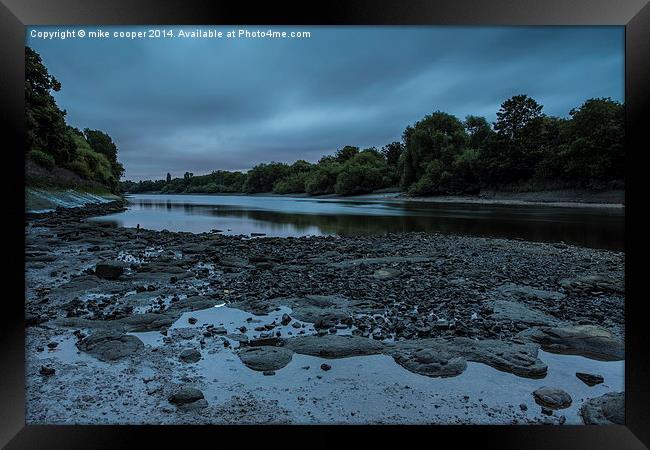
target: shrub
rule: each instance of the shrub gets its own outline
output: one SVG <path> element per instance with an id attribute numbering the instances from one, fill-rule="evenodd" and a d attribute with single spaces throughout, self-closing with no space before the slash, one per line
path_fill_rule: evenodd
<path id="1" fill-rule="evenodd" d="M 55 162 L 54 157 L 40 150 L 32 150 L 29 154 L 30 159 L 40 166 L 51 170 L 55 167 Z"/>

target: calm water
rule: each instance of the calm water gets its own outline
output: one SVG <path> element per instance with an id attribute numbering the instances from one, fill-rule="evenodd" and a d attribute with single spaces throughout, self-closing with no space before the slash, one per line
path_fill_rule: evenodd
<path id="1" fill-rule="evenodd" d="M 119 226 L 161 230 L 199 232 L 218 230 L 230 235 L 263 233 L 267 236 L 348 235 L 397 233 L 411 231 L 439 232 L 480 236 L 515 238 L 537 241 L 569 243 L 589 247 L 623 250 L 624 240 L 624 210 L 611 208 L 566 208 L 562 207 L 462 204 L 436 204 L 408 203 L 395 200 L 324 199 L 248 196 L 193 195 L 138 195 L 129 196 L 130 206 L 126 211 L 93 219 L 112 222 Z"/>

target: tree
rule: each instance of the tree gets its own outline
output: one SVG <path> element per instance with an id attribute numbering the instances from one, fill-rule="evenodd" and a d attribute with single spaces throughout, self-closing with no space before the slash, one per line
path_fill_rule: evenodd
<path id="1" fill-rule="evenodd" d="M 583 105 L 570 111 L 571 118 L 567 127 L 568 143 L 563 146 L 561 157 L 564 168 L 564 176 L 570 179 L 577 179 L 586 184 L 618 179 L 622 180 L 624 176 L 624 161 L 625 157 L 624 138 L 624 106 L 610 98 L 596 98 L 587 100 Z"/>
<path id="2" fill-rule="evenodd" d="M 389 186 L 391 183 L 390 170 L 383 155 L 374 148 L 370 148 L 362 151 L 342 164 L 338 173 L 334 187 L 334 193 L 341 195 L 352 195 L 369 193 L 376 189 Z"/>
<path id="3" fill-rule="evenodd" d="M 172 178 L 170 173 L 167 173 L 166 178 L 166 182 L 169 183 L 170 183 Z"/>
<path id="4" fill-rule="evenodd" d="M 25 47 L 25 88 L 26 152 L 37 150 L 51 156 L 57 165 L 66 165 L 74 159 L 75 147 L 70 135 L 65 119 L 66 112 L 59 109 L 51 93 L 61 90 L 61 84 L 54 76 L 50 75 L 47 69 L 43 64 L 40 55 L 29 47 Z"/>
<path id="5" fill-rule="evenodd" d="M 250 193 L 271 192 L 275 183 L 288 175 L 290 170 L 288 165 L 283 163 L 272 162 L 268 164 L 260 164 L 253 167 L 247 174 L 247 178 L 244 187 L 245 192 Z"/>
<path id="6" fill-rule="evenodd" d="M 381 151 L 389 165 L 396 167 L 401 156 L 404 150 L 404 145 L 400 142 L 395 141 L 382 147 Z"/>
<path id="7" fill-rule="evenodd" d="M 334 156 L 337 162 L 342 163 L 353 157 L 359 153 L 359 147 L 356 147 L 347 145 L 342 148 L 337 150 Z"/>
<path id="8" fill-rule="evenodd" d="M 443 170 L 452 164 L 456 156 L 462 152 L 467 142 L 467 136 L 463 123 L 454 116 L 440 111 L 436 111 L 417 122 L 412 126 L 408 126 L 404 132 L 403 139 L 405 147 L 403 161 L 402 186 L 407 189 L 426 172 L 430 162 L 439 161 Z"/>
<path id="9" fill-rule="evenodd" d="M 497 114 L 497 120 L 494 127 L 497 133 L 501 136 L 507 139 L 515 141 L 522 139 L 531 131 L 529 128 L 537 119 L 543 116 L 542 111 L 542 106 L 538 104 L 535 100 L 526 95 L 516 95 L 503 102 Z"/>
<path id="10" fill-rule="evenodd" d="M 494 132 L 490 126 L 487 120 L 483 117 L 468 115 L 465 120 L 464 125 L 469 138 L 468 143 L 469 147 L 473 149 L 479 150 L 483 149 L 487 145 L 488 141 L 492 136 Z"/>

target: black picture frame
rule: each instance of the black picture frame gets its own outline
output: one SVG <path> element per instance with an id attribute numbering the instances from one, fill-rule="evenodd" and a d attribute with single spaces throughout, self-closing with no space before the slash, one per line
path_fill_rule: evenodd
<path id="1" fill-rule="evenodd" d="M 648 107 L 650 100 L 650 6 L 646 0 L 544 0 L 473 0 L 383 0 L 263 3 L 189 0 L 180 1 L 162 0 L 0 0 L 0 108 L 2 112 L 3 187 L 7 197 L 4 242 L 12 252 L 4 257 L 5 285 L 10 285 L 1 303 L 0 444 L 9 448 L 124 448 L 141 441 L 146 447 L 197 444 L 198 438 L 206 438 L 208 445 L 227 445 L 223 435 L 237 433 L 245 444 L 276 445 L 335 445 L 349 441 L 348 432 L 363 433 L 366 439 L 381 441 L 394 435 L 408 444 L 422 438 L 430 446 L 442 446 L 447 438 L 457 447 L 471 441 L 482 448 L 539 448 L 549 449 L 644 448 L 650 444 L 650 407 L 646 320 L 642 310 L 647 299 L 632 292 L 643 280 L 632 275 L 632 264 L 643 250 L 632 245 L 630 231 L 633 215 L 641 216 L 632 202 L 631 192 L 638 196 L 635 162 L 648 146 Z M 25 27 L 29 25 L 80 24 L 208 24 L 390 25 L 625 25 L 626 57 L 625 93 L 626 111 L 626 350 L 625 373 L 626 395 L 626 426 L 534 426 L 330 427 L 260 427 L 120 426 L 25 426 L 24 353 L 24 175 L 23 143 L 24 129 L 24 61 Z"/>

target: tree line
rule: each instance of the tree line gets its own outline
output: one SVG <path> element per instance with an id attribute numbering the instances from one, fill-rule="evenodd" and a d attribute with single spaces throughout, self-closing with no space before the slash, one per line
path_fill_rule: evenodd
<path id="1" fill-rule="evenodd" d="M 492 125 L 483 117 L 469 115 L 463 120 L 439 110 L 406 127 L 400 141 L 387 144 L 380 149 L 345 146 L 313 163 L 302 160 L 290 164 L 275 162 L 258 164 L 246 173 L 220 170 L 201 176 L 185 173 L 183 178 L 167 177 L 158 181 L 122 182 L 122 190 L 130 192 L 195 193 L 253 193 L 272 192 L 280 194 L 306 193 L 313 195 L 333 194 L 348 195 L 369 193 L 382 188 L 397 187 L 409 195 L 466 194 L 478 193 L 482 189 L 534 189 L 542 187 L 568 187 L 597 189 L 622 186 L 624 175 L 624 105 L 609 98 L 594 98 L 571 110 L 567 119 L 544 114 L 542 105 L 523 93 L 504 100 L 496 114 L 496 120 Z"/>
<path id="2" fill-rule="evenodd" d="M 114 192 L 119 192 L 119 181 L 124 171 L 122 164 L 117 161 L 118 149 L 110 136 L 103 131 L 86 128 L 82 131 L 67 124 L 65 118 L 67 112 L 58 107 L 52 93 L 61 90 L 61 84 L 45 67 L 39 54 L 29 47 L 25 47 L 25 102 L 26 124 L 26 156 L 28 160 L 50 172 L 56 169 L 64 169 L 57 172 L 62 176 L 69 170 L 81 179 L 99 184 Z"/>

